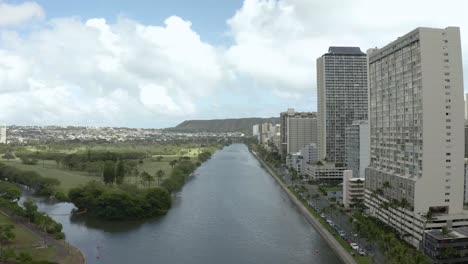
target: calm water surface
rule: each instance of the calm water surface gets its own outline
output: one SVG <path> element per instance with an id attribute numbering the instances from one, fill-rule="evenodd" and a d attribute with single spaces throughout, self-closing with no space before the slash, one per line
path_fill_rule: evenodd
<path id="1" fill-rule="evenodd" d="M 338 258 L 316 231 L 311 227 L 293 205 L 271 176 L 266 173 L 258 162 L 251 154 L 245 145 L 235 144 L 218 151 L 211 159 L 198 168 L 194 177 L 189 180 L 174 200 L 173 207 L 166 216 L 148 221 L 142 222 L 119 223 L 72 219 L 66 215 L 74 207 L 70 204 L 64 203 L 54 204 L 38 203 L 40 209 L 50 214 L 63 225 L 68 241 L 83 251 L 87 258 L 88 263 L 181 263 L 186 264 L 233 263 L 267 263 L 271 264 L 298 263 L 341 263 Z"/>

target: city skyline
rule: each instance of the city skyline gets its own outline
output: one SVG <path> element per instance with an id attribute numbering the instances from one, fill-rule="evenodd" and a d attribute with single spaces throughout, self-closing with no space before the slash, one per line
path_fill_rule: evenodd
<path id="1" fill-rule="evenodd" d="M 324 5 L 317 1 L 263 1 L 245 0 L 222 5 L 214 1 L 200 1 L 196 4 L 141 2 L 137 5 L 131 5 L 123 1 L 95 3 L 89 2 L 66 6 L 58 1 L 41 1 L 26 3 L 22 1 L 6 1 L 0 3 L 0 67 L 4 73 L 0 75 L 0 98 L 4 103 L 0 109 L 0 120 L 7 125 L 66 125 L 152 127 L 157 128 L 174 126 L 186 119 L 215 119 L 259 116 L 270 117 L 292 106 L 299 111 L 316 111 L 316 95 L 315 60 L 330 46 L 359 46 L 363 50 L 395 40 L 400 34 L 419 26 L 439 27 L 449 25 L 460 26 L 462 30 L 462 46 L 468 42 L 463 32 L 466 23 L 463 18 L 464 3 L 455 2 L 440 7 L 436 2 L 424 2 L 426 16 L 410 16 L 422 2 L 411 2 L 405 10 L 397 9 L 403 20 L 394 18 L 391 11 L 397 4 L 390 6 L 388 15 L 375 12 L 378 7 L 365 1 L 342 4 L 335 2 Z M 440 12 L 450 13 L 450 16 L 436 16 Z"/>

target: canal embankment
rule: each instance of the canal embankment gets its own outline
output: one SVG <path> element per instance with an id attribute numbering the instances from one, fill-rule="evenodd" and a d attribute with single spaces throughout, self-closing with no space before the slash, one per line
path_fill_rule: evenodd
<path id="1" fill-rule="evenodd" d="M 300 212 L 306 219 L 317 231 L 345 264 L 355 264 L 357 263 L 351 254 L 341 246 L 341 245 L 325 227 L 316 219 L 306 207 L 289 189 L 281 180 L 274 170 L 253 151 L 251 151 L 256 158 L 264 167 L 286 193 L 290 199 Z"/>

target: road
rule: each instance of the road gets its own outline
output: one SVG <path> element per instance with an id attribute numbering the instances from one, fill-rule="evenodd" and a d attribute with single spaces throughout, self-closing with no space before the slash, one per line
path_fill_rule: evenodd
<path id="1" fill-rule="evenodd" d="M 308 204 L 318 212 L 323 214 L 325 219 L 330 220 L 333 228 L 338 231 L 344 231 L 344 239 L 350 243 L 353 242 L 358 244 L 360 248 L 364 248 L 367 255 L 372 258 L 373 263 L 385 263 L 385 258 L 383 252 L 371 242 L 355 233 L 352 226 L 352 212 L 346 213 L 330 206 L 333 202 L 329 201 L 326 196 L 322 196 L 317 185 L 313 185 L 301 183 L 298 181 L 292 183 L 290 174 L 284 165 L 280 165 L 277 169 L 284 181 L 289 186 L 304 186 L 308 192 L 303 194 L 303 198 L 306 198 L 308 193 L 312 197 L 317 194 L 320 195 L 317 199 L 311 198 L 307 199 Z"/>

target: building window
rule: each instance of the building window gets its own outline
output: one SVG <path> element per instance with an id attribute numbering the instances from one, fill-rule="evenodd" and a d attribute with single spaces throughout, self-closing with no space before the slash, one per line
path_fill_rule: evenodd
<path id="1" fill-rule="evenodd" d="M 450 202 L 450 199 L 445 199 L 445 202 Z"/>
<path id="2" fill-rule="evenodd" d="M 446 153 L 446 156 L 450 156 L 452 154 L 450 153 Z"/>
<path id="3" fill-rule="evenodd" d="M 449 163 L 452 161 L 449 159 L 447 159 L 446 162 Z"/>

